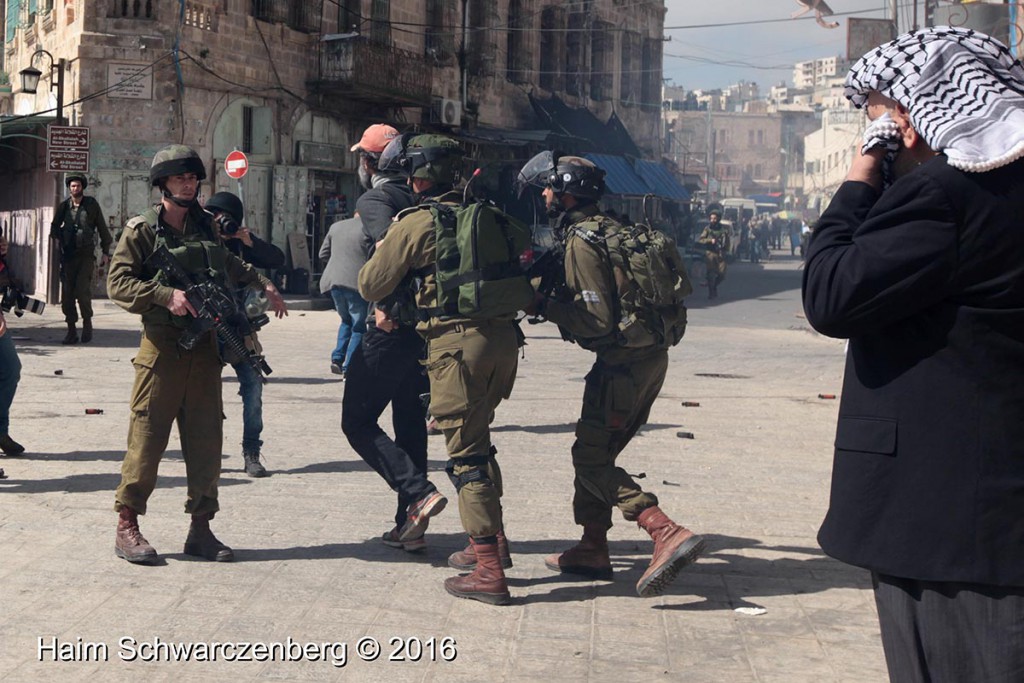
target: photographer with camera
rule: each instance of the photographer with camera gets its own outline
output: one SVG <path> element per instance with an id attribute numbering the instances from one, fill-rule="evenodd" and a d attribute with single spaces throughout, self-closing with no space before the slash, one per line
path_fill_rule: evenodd
<path id="1" fill-rule="evenodd" d="M 96 232 L 99 236 L 101 251 L 101 267 L 108 263 L 108 254 L 112 239 L 99 205 L 95 198 L 83 195 L 89 183 L 84 175 L 74 174 L 66 177 L 65 182 L 71 196 L 56 207 L 50 230 L 50 239 L 57 243 L 60 253 L 61 302 L 68 329 L 62 343 L 66 345 L 78 343 L 76 300 L 81 311 L 82 326 L 81 343 L 89 343 L 92 338 L 92 292 L 96 268 L 94 249 Z"/>
<path id="2" fill-rule="evenodd" d="M 225 247 L 245 262 L 257 268 L 273 269 L 285 265 L 285 255 L 281 249 L 253 234 L 248 228 L 243 226 L 244 208 L 240 198 L 229 192 L 218 192 L 208 199 L 204 209 L 213 216 L 213 222 Z M 263 380 L 252 366 L 243 360 L 231 363 L 239 382 L 239 392 L 243 406 L 243 427 L 242 448 L 245 470 L 249 476 L 257 478 L 267 476 L 267 471 L 260 461 L 262 442 L 260 438 L 263 429 L 262 408 L 262 396 Z M 251 320 L 258 317 L 265 320 L 266 299 L 259 297 L 259 292 L 248 287 L 236 290 L 236 295 Z M 253 341 L 257 344 L 254 331 Z"/>
<path id="3" fill-rule="evenodd" d="M 9 412 L 20 378 L 21 364 L 2 310 L 0 310 L 0 448 L 7 457 L 19 456 L 26 450 L 9 436 Z M 5 258 L 8 250 L 8 240 L 0 235 L 0 259 Z M 7 269 L 3 268 L 0 272 L 0 287 L 6 288 L 9 283 Z"/>

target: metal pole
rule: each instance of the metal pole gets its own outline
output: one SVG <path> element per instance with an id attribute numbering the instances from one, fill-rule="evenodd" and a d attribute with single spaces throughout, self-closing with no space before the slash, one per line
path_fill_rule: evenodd
<path id="1" fill-rule="evenodd" d="M 64 84 L 64 75 L 66 64 L 66 60 L 62 58 L 58 60 L 57 66 L 58 72 L 56 77 L 57 101 L 57 108 L 56 113 L 58 126 L 63 124 Z"/>

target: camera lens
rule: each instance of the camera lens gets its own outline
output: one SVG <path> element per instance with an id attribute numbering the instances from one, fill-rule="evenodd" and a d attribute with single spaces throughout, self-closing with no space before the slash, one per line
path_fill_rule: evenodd
<path id="1" fill-rule="evenodd" d="M 222 213 L 216 220 L 222 234 L 229 235 L 233 235 L 237 233 L 240 228 L 239 224 L 235 221 L 226 213 Z"/>

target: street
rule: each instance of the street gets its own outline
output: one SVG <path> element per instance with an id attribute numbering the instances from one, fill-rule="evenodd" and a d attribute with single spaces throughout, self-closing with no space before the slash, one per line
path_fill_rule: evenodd
<path id="1" fill-rule="evenodd" d="M 172 435 L 159 482 L 139 525 L 166 562 L 139 567 L 115 558 L 113 495 L 125 446 L 139 320 L 106 301 L 96 302 L 96 337 L 90 345 L 60 346 L 64 328 L 59 306 L 49 306 L 43 316 L 9 317 L 24 369 L 11 414 L 11 434 L 28 448 L 26 457 L 0 459 L 9 479 L 0 482 L 0 680 L 151 681 L 267 680 L 284 681 L 595 681 L 866 682 L 887 680 L 869 575 L 823 556 L 814 538 L 827 504 L 837 401 L 818 395 L 840 394 L 844 343 L 814 334 L 801 314 L 799 260 L 785 249 L 762 264 L 733 263 L 713 302 L 695 282 L 686 337 L 670 354 L 669 376 L 648 423 L 618 461 L 658 498 L 666 513 L 708 539 L 708 551 L 658 598 L 640 599 L 634 590 L 652 549 L 647 535 L 617 514 L 610 538 L 615 581 L 580 581 L 545 569 L 543 556 L 565 549 L 579 538 L 571 514 L 573 428 L 592 354 L 562 342 L 554 325 L 522 325 L 527 337 L 513 396 L 499 407 L 492 433 L 505 478 L 504 514 L 515 567 L 508 572 L 513 605 L 494 607 L 446 595 L 447 555 L 465 546 L 440 437 L 431 437 L 431 478 L 452 503 L 430 526 L 425 556 L 385 547 L 377 540 L 391 525 L 395 495 L 349 448 L 339 428 L 342 384 L 328 369 L 338 321 L 335 311 L 295 311 L 260 334 L 273 375 L 264 392 L 264 455 L 270 478 L 250 479 L 241 468 L 241 402 L 231 368 L 224 374 L 225 456 L 215 531 L 236 552 L 236 564 L 207 563 L 185 556 L 185 472 L 176 433 Z"/>

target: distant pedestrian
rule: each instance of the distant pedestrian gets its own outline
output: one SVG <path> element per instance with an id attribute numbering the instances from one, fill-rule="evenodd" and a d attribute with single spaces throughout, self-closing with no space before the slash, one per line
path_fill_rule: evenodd
<path id="1" fill-rule="evenodd" d="M 22 366 L 2 310 L 0 310 L 0 448 L 7 457 L 20 456 L 26 449 L 9 435 L 9 411 L 19 384 Z M 5 258 L 8 250 L 8 240 L 0 235 L 0 259 Z M 7 269 L 3 267 L 0 271 L 0 287 L 7 285 Z"/>
<path id="2" fill-rule="evenodd" d="M 331 354 L 331 372 L 345 378 L 353 352 L 361 345 L 366 329 L 368 304 L 358 293 L 358 272 L 365 261 L 363 223 L 359 216 L 336 222 L 331 225 L 319 252 L 320 261 L 327 261 L 320 282 L 321 293 L 329 293 L 341 321 L 337 333 L 336 344 Z"/>
<path id="3" fill-rule="evenodd" d="M 791 256 L 795 256 L 798 248 L 800 247 L 803 221 L 799 219 L 794 218 L 789 220 L 788 225 L 788 235 L 790 246 Z"/>

